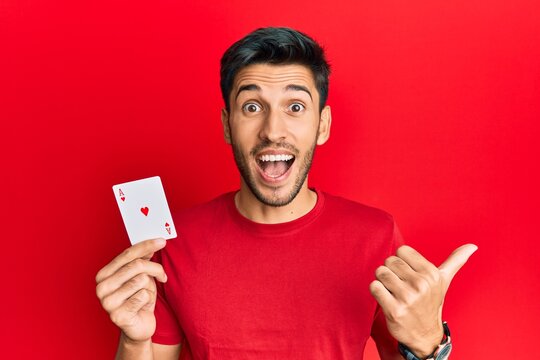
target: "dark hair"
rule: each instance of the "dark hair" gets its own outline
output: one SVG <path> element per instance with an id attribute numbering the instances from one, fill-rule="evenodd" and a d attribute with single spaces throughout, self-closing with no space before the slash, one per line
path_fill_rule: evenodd
<path id="1" fill-rule="evenodd" d="M 230 110 L 229 99 L 235 76 L 241 69 L 250 65 L 263 63 L 276 64 L 298 64 L 307 66 L 313 73 L 315 83 L 320 99 L 320 112 L 327 101 L 330 67 L 325 58 L 323 48 L 311 38 L 305 34 L 290 28 L 282 27 L 268 27 L 266 28 L 259 28 L 233 44 L 224 54 L 221 60 L 220 81 L 221 90 L 227 111 Z"/>

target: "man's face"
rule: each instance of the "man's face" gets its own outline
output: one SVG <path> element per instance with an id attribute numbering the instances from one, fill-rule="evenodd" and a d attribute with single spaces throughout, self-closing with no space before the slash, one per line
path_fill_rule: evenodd
<path id="1" fill-rule="evenodd" d="M 330 120 L 330 110 L 327 106 L 319 114 L 319 95 L 310 69 L 301 65 L 281 65 L 258 64 L 248 66 L 237 73 L 230 96 L 230 114 L 223 110 L 222 119 L 226 141 L 232 145 L 235 160 L 244 182 L 259 201 L 269 206 L 282 206 L 292 202 L 304 184 L 308 174 L 316 145 L 324 143 L 329 136 Z"/>

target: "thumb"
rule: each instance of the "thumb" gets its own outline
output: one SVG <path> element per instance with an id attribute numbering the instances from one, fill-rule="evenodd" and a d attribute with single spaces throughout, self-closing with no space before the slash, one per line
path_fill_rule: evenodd
<path id="1" fill-rule="evenodd" d="M 475 244 L 466 244 L 461 246 L 454 250 L 450 256 L 439 266 L 440 273 L 445 280 L 447 288 L 450 283 L 455 275 L 468 260 L 469 258 L 478 248 Z"/>

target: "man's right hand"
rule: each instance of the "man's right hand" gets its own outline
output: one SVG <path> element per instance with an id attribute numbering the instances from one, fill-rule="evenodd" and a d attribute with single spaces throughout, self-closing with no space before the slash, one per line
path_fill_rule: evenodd
<path id="1" fill-rule="evenodd" d="M 98 272 L 96 276 L 96 293 L 103 307 L 108 313 L 113 323 L 119 327 L 127 338 L 134 342 L 141 342 L 149 340 L 156 330 L 156 320 L 154 314 L 157 292 L 154 278 L 166 283 L 167 277 L 161 264 L 156 263 L 149 260 L 155 252 L 166 246 L 166 240 L 161 238 L 143 241 L 126 249 Z"/>

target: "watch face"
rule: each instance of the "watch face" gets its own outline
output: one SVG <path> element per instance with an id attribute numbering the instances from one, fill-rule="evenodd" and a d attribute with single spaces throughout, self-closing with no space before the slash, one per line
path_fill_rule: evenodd
<path id="1" fill-rule="evenodd" d="M 448 360 L 452 348 L 452 344 L 451 343 L 447 343 L 449 344 L 444 345 L 439 351 L 436 357 L 435 356 L 435 360 Z"/>

